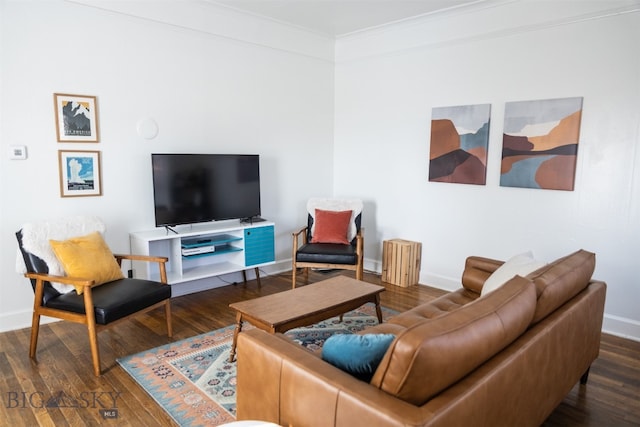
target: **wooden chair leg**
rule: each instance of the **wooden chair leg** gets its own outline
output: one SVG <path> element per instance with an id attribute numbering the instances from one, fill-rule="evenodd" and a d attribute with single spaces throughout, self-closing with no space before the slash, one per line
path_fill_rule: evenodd
<path id="1" fill-rule="evenodd" d="M 84 299 L 86 320 L 89 339 L 93 366 L 95 376 L 101 376 L 99 349 L 94 309 L 91 288 L 86 287 L 83 294 Z"/>
<path id="2" fill-rule="evenodd" d="M 40 315 L 34 311 L 32 319 L 31 337 L 30 342 L 30 346 L 29 355 L 31 359 L 35 359 L 39 332 Z"/>
<path id="3" fill-rule="evenodd" d="M 40 315 L 39 311 L 42 306 L 42 303 L 44 291 L 44 283 L 42 279 L 37 279 L 34 298 L 34 302 L 32 320 L 32 326 L 30 344 L 30 348 L 29 355 L 31 359 L 35 359 L 36 354 L 38 337 L 39 333 Z"/>
<path id="4" fill-rule="evenodd" d="M 99 348 L 98 344 L 97 333 L 94 321 L 87 325 L 90 344 L 92 360 L 93 367 L 94 371 L 94 375 L 98 377 L 101 375 L 100 363 Z"/>
<path id="5" fill-rule="evenodd" d="M 172 326 L 172 321 L 171 308 L 170 299 L 167 299 L 165 303 L 165 312 L 167 324 L 167 334 L 170 339 L 173 335 Z"/>
<path id="6" fill-rule="evenodd" d="M 297 269 L 294 261 L 292 268 L 292 289 L 295 289 L 296 287 L 296 281 Z"/>

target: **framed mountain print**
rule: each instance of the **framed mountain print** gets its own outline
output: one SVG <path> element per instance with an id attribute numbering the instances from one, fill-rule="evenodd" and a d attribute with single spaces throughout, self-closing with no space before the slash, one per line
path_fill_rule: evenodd
<path id="1" fill-rule="evenodd" d="M 95 96 L 64 94 L 54 93 L 54 102 L 57 138 L 58 142 L 99 142 L 97 108 L 97 101 Z"/>

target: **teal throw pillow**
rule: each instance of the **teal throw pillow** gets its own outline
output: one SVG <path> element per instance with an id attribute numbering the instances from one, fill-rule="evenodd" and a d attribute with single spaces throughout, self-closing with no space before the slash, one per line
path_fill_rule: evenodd
<path id="1" fill-rule="evenodd" d="M 361 380 L 369 382 L 387 350 L 395 337 L 393 334 L 336 334 L 328 338 L 325 342 L 322 348 L 322 359 L 342 370 L 351 374 Z"/>

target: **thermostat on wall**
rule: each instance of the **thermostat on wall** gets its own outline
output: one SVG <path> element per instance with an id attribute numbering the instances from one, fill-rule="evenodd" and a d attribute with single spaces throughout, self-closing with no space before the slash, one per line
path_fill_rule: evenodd
<path id="1" fill-rule="evenodd" d="M 23 160 L 27 158 L 26 146 L 25 146 L 11 145 L 13 146 L 9 146 L 9 159 L 14 160 Z"/>

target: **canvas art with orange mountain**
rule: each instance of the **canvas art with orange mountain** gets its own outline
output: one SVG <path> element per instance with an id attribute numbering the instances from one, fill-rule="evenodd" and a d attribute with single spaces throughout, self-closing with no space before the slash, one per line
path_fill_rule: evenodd
<path id="1" fill-rule="evenodd" d="M 436 107 L 432 109 L 430 154 L 429 169 L 429 181 L 484 185 L 486 181 L 486 172 L 491 104 L 444 107 Z"/>
<path id="2" fill-rule="evenodd" d="M 500 186 L 564 190 L 572 191 L 574 187 L 575 172 L 582 110 L 582 97 L 530 101 L 510 102 L 505 104 L 505 113 Z"/>

